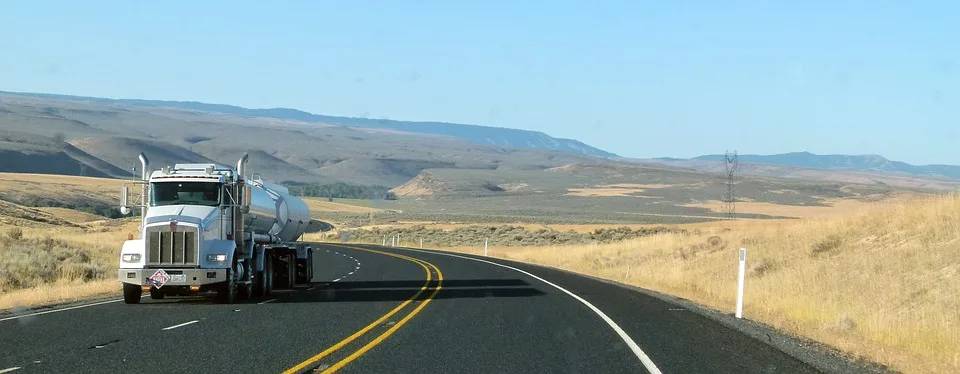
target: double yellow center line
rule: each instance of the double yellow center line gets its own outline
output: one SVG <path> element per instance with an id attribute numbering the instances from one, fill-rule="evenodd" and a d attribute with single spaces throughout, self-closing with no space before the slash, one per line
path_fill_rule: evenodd
<path id="1" fill-rule="evenodd" d="M 312 365 L 354 341 L 381 324 L 386 320 L 403 309 L 418 298 L 427 290 L 432 279 L 432 269 L 437 275 L 437 283 L 432 293 L 413 310 L 393 326 L 347 357 L 327 368 L 323 373 L 333 373 L 356 359 L 389 337 L 417 314 L 431 301 L 435 298 L 442 286 L 443 276 L 439 268 L 429 262 L 407 256 L 350 246 L 345 247 L 351 249 L 385 255 L 410 261 L 421 266 L 426 271 L 426 281 L 417 293 L 375 321 L 348 337 L 314 356 L 283 372 L 285 374 L 294 374 Z"/>

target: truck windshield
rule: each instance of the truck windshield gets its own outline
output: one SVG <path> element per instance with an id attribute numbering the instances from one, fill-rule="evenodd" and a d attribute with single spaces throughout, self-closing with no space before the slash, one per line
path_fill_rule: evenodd
<path id="1" fill-rule="evenodd" d="M 157 182 L 151 184 L 151 206 L 180 205 L 194 205 L 217 206 L 220 204 L 220 200 L 221 192 L 220 183 L 212 182 Z"/>

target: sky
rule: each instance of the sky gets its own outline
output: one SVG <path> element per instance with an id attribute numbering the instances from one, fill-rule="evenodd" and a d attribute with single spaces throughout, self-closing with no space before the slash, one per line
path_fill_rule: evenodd
<path id="1" fill-rule="evenodd" d="M 492 0 L 478 1 L 168 1 L 0 1 L 0 90 L 122 98 L 201 101 L 255 108 L 288 107 L 319 114 L 463 123 L 536 130 L 558 137 L 573 138 L 625 157 L 687 157 L 736 150 L 741 154 L 768 154 L 797 151 L 825 154 L 875 154 L 915 164 L 960 164 L 960 2 L 944 1 L 631 1 Z"/>

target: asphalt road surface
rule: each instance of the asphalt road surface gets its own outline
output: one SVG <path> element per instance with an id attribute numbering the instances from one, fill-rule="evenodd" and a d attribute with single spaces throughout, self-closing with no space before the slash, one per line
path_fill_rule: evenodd
<path id="1" fill-rule="evenodd" d="M 0 315 L 0 373 L 49 373 L 54 372 L 193 373 L 208 372 L 261 373 L 338 371 L 355 373 L 804 373 L 818 370 L 774 348 L 681 307 L 629 289 L 551 269 L 474 257 L 368 246 L 325 245 L 316 253 L 314 284 L 280 292 L 269 298 L 231 305 L 215 304 L 211 299 L 191 298 L 144 299 L 140 305 L 128 305 L 113 299 L 31 314 Z"/>

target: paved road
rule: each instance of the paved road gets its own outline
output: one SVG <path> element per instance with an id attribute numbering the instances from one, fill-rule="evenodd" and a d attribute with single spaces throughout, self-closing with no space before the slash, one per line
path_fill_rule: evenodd
<path id="1" fill-rule="evenodd" d="M 196 298 L 145 299 L 137 306 L 115 301 L 39 315 L 0 316 L 0 372 L 29 373 L 70 372 L 178 373 L 211 372 L 271 373 L 333 369 L 354 373 L 637 373 L 802 373 L 818 371 L 790 356 L 695 313 L 628 289 L 550 269 L 510 263 L 510 268 L 468 258 L 428 252 L 387 248 L 327 245 L 315 257 L 315 284 L 245 304 L 223 305 Z"/>

